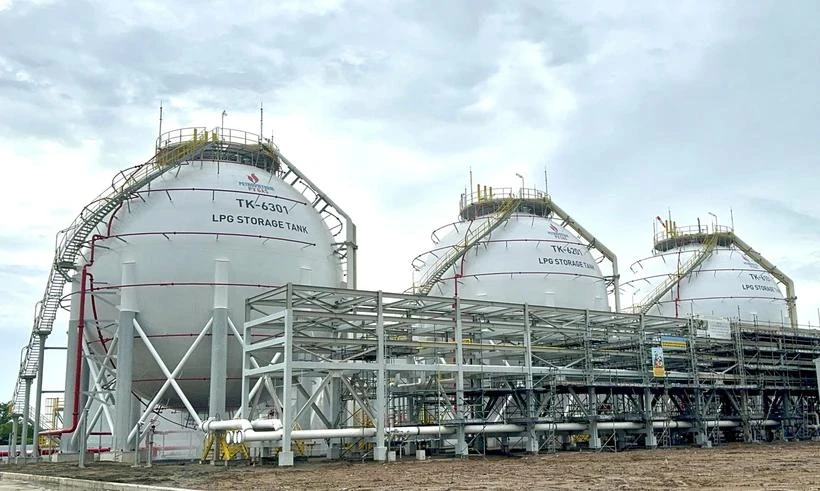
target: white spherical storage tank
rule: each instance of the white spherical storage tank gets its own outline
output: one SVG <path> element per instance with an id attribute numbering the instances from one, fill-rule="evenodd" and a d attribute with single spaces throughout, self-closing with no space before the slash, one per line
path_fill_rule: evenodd
<path id="1" fill-rule="evenodd" d="M 131 196 L 101 222 L 83 255 L 88 275 L 88 293 L 84 313 L 89 346 L 100 355 L 111 349 L 123 294 L 128 291 L 134 300 L 137 320 L 170 372 L 213 316 L 216 287 L 227 286 L 228 321 L 242 334 L 246 298 L 289 282 L 334 287 L 340 287 L 343 279 L 340 259 L 334 252 L 332 232 L 306 197 L 281 179 L 277 160 L 252 151 L 259 146 L 255 135 L 247 137 L 253 144 L 236 144 L 207 151 L 159 176 Z M 196 410 L 208 408 L 211 362 L 210 344 L 207 338 L 192 354 L 175 378 Z M 149 400 L 168 379 L 144 343 L 137 339 L 133 344 L 133 391 Z M 243 351 L 232 332 L 228 330 L 226 399 L 228 408 L 239 406 Z M 182 404 L 173 390 L 167 390 L 162 403 L 173 408 Z"/>
<path id="2" fill-rule="evenodd" d="M 726 227 L 710 228 L 698 226 L 678 228 L 673 226 L 656 234 L 653 255 L 635 262 L 630 266 L 631 278 L 623 283 L 625 293 L 630 299 L 634 310 L 654 315 L 679 317 L 723 318 L 768 324 L 787 325 L 789 321 L 787 301 L 775 277 L 737 245 L 739 240 L 731 229 Z"/>
<path id="3" fill-rule="evenodd" d="M 588 245 L 553 218 L 544 193 L 530 189 L 516 191 L 500 189 L 485 191 L 484 195 L 463 197 L 459 221 L 441 227 L 432 233 L 434 247 L 414 259 L 416 285 L 427 283 L 422 292 L 431 295 L 584 309 L 608 310 L 607 285 L 598 262 L 593 256 Z M 457 261 L 447 260 L 457 255 Z M 510 205 L 515 209 L 505 210 Z"/>

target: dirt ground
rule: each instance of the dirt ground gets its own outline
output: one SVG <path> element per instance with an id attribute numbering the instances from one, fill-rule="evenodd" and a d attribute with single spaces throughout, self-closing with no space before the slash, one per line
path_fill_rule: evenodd
<path id="1" fill-rule="evenodd" d="M 634 450 L 620 453 L 566 452 L 533 456 L 503 457 L 472 456 L 467 459 L 434 459 L 423 462 L 408 459 L 394 463 L 302 462 L 288 469 L 265 465 L 251 466 L 244 465 L 214 466 L 195 463 L 177 464 L 160 464 L 148 469 L 109 463 L 94 463 L 85 469 L 78 469 L 76 464 L 56 464 L 0 465 L 0 471 L 58 475 L 83 479 L 171 486 L 193 489 L 350 490 L 411 489 L 447 490 L 516 489 L 527 487 L 535 489 L 666 489 L 687 487 L 701 489 L 820 489 L 820 441 L 776 444 L 731 444 L 711 449 L 682 448 L 654 450 Z"/>

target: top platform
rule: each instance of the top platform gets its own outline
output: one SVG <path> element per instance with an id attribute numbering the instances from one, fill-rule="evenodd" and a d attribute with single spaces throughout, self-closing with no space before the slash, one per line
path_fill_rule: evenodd
<path id="1" fill-rule="evenodd" d="M 484 186 L 478 186 L 476 191 L 468 194 L 462 192 L 459 207 L 459 216 L 465 220 L 470 220 L 495 213 L 502 205 L 510 199 L 517 199 L 521 201 L 516 212 L 524 213 L 546 217 L 552 212 L 549 194 L 536 189 L 524 188 L 515 189 L 511 188 L 495 188 Z"/>
<path id="2" fill-rule="evenodd" d="M 198 142 L 212 142 L 216 144 L 212 148 L 206 149 L 198 156 L 198 160 L 241 163 L 276 173 L 280 169 L 279 150 L 269 139 L 264 139 L 259 135 L 241 130 L 219 127 L 209 130 L 204 127 L 188 127 L 172 130 L 162 134 L 156 141 L 156 155 L 161 158 L 163 154 L 181 146 Z"/>
<path id="3" fill-rule="evenodd" d="M 662 230 L 654 235 L 654 249 L 660 252 L 664 252 L 676 248 L 693 244 L 703 244 L 707 238 L 716 235 L 717 237 L 717 246 L 728 247 L 734 242 L 734 233 L 732 228 L 727 226 L 720 226 L 692 225 L 694 226 L 675 227 Z"/>

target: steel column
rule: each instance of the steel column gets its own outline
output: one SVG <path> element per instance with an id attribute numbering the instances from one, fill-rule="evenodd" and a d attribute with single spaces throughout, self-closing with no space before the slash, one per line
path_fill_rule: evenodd
<path id="1" fill-rule="evenodd" d="M 26 376 L 25 381 L 24 406 L 24 411 L 22 425 L 22 434 L 21 451 L 24 462 L 26 461 L 27 457 L 28 426 L 28 422 L 30 417 L 30 397 L 32 378 Z"/>
<path id="2" fill-rule="evenodd" d="M 455 345 L 456 353 L 455 360 L 457 368 L 456 377 L 456 421 L 457 425 L 456 432 L 457 438 L 455 450 L 455 455 L 464 457 L 468 455 L 469 450 L 467 445 L 464 427 L 466 417 L 464 409 L 465 404 L 464 391 L 464 375 L 463 366 L 464 362 L 463 347 L 463 328 L 461 312 L 461 301 L 459 297 L 455 297 L 455 304 L 454 312 L 455 320 Z"/>
<path id="3" fill-rule="evenodd" d="M 377 347 L 377 383 L 375 388 L 376 394 L 375 422 L 376 428 L 374 455 L 374 461 L 383 461 L 387 460 L 387 448 L 385 444 L 385 410 L 386 406 L 385 347 L 384 322 L 383 301 L 383 294 L 380 290 L 377 294 L 377 321 L 376 325 Z"/>
<path id="4" fill-rule="evenodd" d="M 17 449 L 18 427 L 18 422 L 16 416 L 12 415 L 11 422 L 12 420 L 12 436 L 10 441 L 8 463 L 14 462 L 17 463 Z"/>
<path id="5" fill-rule="evenodd" d="M 44 369 L 44 350 L 47 337 L 47 334 L 41 332 L 37 334 L 39 338 L 38 357 L 38 363 L 35 390 L 34 428 L 33 435 L 32 453 L 34 458 L 38 460 L 40 451 L 39 440 L 41 413 L 41 406 L 42 392 Z"/>

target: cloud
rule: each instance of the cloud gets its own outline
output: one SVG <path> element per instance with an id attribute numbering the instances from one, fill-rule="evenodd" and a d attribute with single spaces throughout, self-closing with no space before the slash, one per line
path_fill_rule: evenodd
<path id="1" fill-rule="evenodd" d="M 400 291 L 410 284 L 409 260 L 429 246 L 429 231 L 456 218 L 456 203 L 472 169 L 477 184 L 518 187 L 517 172 L 531 185 L 542 182 L 545 166 L 549 171 L 550 191 L 558 203 L 619 255 L 623 267 L 650 251 L 653 217 L 670 209 L 680 225 L 714 214 L 725 224 L 732 208 L 739 235 L 799 280 L 801 319 L 816 311 L 816 228 L 820 210 L 816 201 L 820 69 L 816 65 L 818 4 L 809 1 L 740 3 L 635 4 L 631 2 L 502 3 L 485 1 L 428 2 L 289 1 L 239 8 L 231 1 L 212 2 L 206 9 L 196 2 L 0 2 L 0 144 L 4 148 L 0 250 L 5 256 L 0 278 L 2 330 L 13 333 L 7 346 L 26 343 L 33 303 L 40 298 L 53 252 L 53 238 L 121 169 L 149 159 L 157 133 L 159 101 L 164 100 L 164 129 L 194 125 L 218 126 L 222 109 L 228 110 L 227 126 L 257 131 L 259 102 L 264 100 L 266 136 L 272 132 L 284 153 L 357 221 L 360 243 L 360 287 Z M 13 375 L 0 374 L 0 394 L 11 391 Z M 16 360 L 16 346 L 0 353 Z"/>

